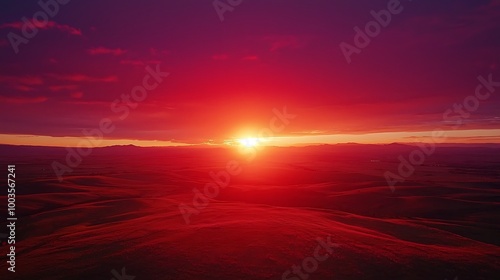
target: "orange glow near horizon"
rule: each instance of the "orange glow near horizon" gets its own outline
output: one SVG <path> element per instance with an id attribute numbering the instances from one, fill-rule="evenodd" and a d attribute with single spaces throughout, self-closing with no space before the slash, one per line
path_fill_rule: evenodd
<path id="1" fill-rule="evenodd" d="M 223 141 L 226 145 L 242 145 L 246 147 L 265 146 L 299 146 L 311 144 L 329 144 L 348 143 L 371 144 L 403 143 L 422 142 L 432 142 L 432 131 L 421 131 L 419 132 L 395 132 L 352 134 L 316 135 L 278 136 L 267 138 L 246 137 Z M 33 135 L 0 134 L 0 144 L 63 147 L 75 147 L 81 145 L 82 142 L 88 142 L 86 138 L 78 137 L 60 137 Z M 481 130 L 454 130 L 446 132 L 446 138 L 439 139 L 446 143 L 500 143 L 500 129 Z M 204 143 L 196 143 L 192 144 L 158 140 L 109 139 L 104 139 L 95 147 L 100 147 L 116 145 L 133 145 L 145 147 L 162 146 L 185 146 L 201 144 Z"/>
<path id="2" fill-rule="evenodd" d="M 0 144 L 17 145 L 39 146 L 58 147 L 76 147 L 87 141 L 87 138 L 79 137 L 55 137 L 51 136 L 29 135 L 18 135 L 0 134 Z M 180 143 L 176 143 L 168 141 L 146 140 L 118 139 L 102 139 L 102 141 L 94 147 L 101 147 L 117 145 L 133 145 L 145 147 L 164 146 L 185 146 L 188 144 Z"/>

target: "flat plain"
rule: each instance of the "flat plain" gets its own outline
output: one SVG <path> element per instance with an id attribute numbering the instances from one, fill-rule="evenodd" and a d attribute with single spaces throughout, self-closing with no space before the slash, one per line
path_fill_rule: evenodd
<path id="1" fill-rule="evenodd" d="M 399 144 L 381 145 L 340 144 L 285 148 L 271 147 L 258 149 L 252 159 L 232 148 L 201 147 L 143 148 L 128 146 L 97 148 L 59 182 L 50 164 L 55 160 L 65 162 L 66 149 L 55 148 L 0 146 L 1 165 L 16 164 L 17 250 L 16 279 L 116 279 L 112 271 L 121 273 L 122 269 L 137 279 L 303 279 L 294 273 L 282 277 L 285 272 L 314 254 L 319 239 L 329 239 L 337 245 L 327 259 L 319 262 L 313 272 L 304 274 L 310 279 L 464 279 L 499 279 L 500 268 L 500 145 L 439 146 L 405 181 L 397 184 L 392 192 L 383 176 L 386 171 L 397 172 L 399 155 L 407 156 L 416 146 Z M 228 162 L 238 162 L 241 173 L 230 176 L 228 184 L 207 200 L 193 201 L 198 191 L 203 194 L 206 183 L 215 183 L 210 173 L 225 170 Z M 190 216 L 188 224 L 178 208 L 182 204 L 198 211 Z M 4 260 L 0 265 L 0 274 L 7 273 L 7 265 Z M 6 192 L 2 191 L 1 204 L 5 210 Z M 4 256 L 8 250 L 5 243 L 1 248 Z"/>

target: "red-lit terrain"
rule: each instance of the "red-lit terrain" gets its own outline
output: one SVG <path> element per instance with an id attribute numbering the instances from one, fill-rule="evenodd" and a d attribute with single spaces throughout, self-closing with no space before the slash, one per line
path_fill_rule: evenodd
<path id="1" fill-rule="evenodd" d="M 0 268 L 1 279 L 117 279 L 111 271 L 126 268 L 126 274 L 135 276 L 135 280 L 164 279 L 282 279 L 283 273 L 313 254 L 318 243 L 315 239 L 331 236 L 331 241 L 340 245 L 307 279 L 495 279 L 500 277 L 500 146 L 441 147 L 403 183 L 397 185 L 394 194 L 388 186 L 383 175 L 385 171 L 397 171 L 398 155 L 407 155 L 416 147 L 401 145 L 335 145 L 294 148 L 266 148 L 258 151 L 254 160 L 248 160 L 234 149 L 210 148 L 154 148 L 116 147 L 95 149 L 76 170 L 59 183 L 50 165 L 54 159 L 63 162 L 67 151 L 61 148 L 0 147 L 1 165 L 16 164 L 17 224 L 17 252 L 15 277 L 8 274 L 5 258 L 7 246 L 1 246 L 2 261 Z M 193 187 L 203 192 L 204 185 L 213 181 L 208 172 L 224 170 L 231 159 L 241 163 L 242 173 L 231 177 L 230 183 L 186 224 L 179 210 L 179 204 L 193 205 Z M 6 196 L 2 190 L 1 204 L 2 222 L 5 222 Z M 302 279 L 291 273 L 286 279 Z"/>

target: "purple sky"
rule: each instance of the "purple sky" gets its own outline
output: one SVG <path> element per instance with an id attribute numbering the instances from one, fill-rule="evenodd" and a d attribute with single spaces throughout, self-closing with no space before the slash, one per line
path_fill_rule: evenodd
<path id="1" fill-rule="evenodd" d="M 389 1 L 244 1 L 223 14 L 224 21 L 220 20 L 212 1 L 179 0 L 175 1 L 68 1 L 26 44 L 20 43 L 17 55 L 8 39 L 9 33 L 22 35 L 23 17 L 30 19 L 42 8 L 36 2 L 5 0 L 0 13 L 0 115 L 2 119 L 0 130 L 1 137 L 26 135 L 82 137 L 82 129 L 97 128 L 103 118 L 110 118 L 117 129 L 105 136 L 110 139 L 160 140 L 187 143 L 202 143 L 212 139 L 217 142 L 257 131 L 268 124 L 274 108 L 286 108 L 298 116 L 278 136 L 354 134 L 428 131 L 440 127 L 452 126 L 453 122 L 443 122 L 443 113 L 475 92 L 479 75 L 500 81 L 500 1 L 400 1 L 400 13 L 392 15 L 390 23 L 380 31 L 360 53 L 351 55 L 349 64 L 338 46 L 343 42 L 354 45 L 354 27 L 364 28 L 373 18 L 369 11 L 387 9 Z M 123 118 L 110 109 L 111 104 L 144 80 L 147 65 L 170 74 Z M 458 126 L 453 128 L 461 130 L 482 129 L 497 133 L 500 127 L 500 87 Z"/>

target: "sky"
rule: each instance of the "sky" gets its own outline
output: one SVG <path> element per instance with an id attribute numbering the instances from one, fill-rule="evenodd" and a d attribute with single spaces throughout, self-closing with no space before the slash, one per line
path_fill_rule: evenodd
<path id="1" fill-rule="evenodd" d="M 0 144 L 71 146 L 86 137 L 102 137 L 97 145 L 132 144 L 147 146 L 168 145 L 237 143 L 237 139 L 256 137 L 277 145 L 350 142 L 375 143 L 429 141 L 434 130 L 449 131 L 447 142 L 500 142 L 500 87 L 490 85 L 491 92 L 477 77 L 500 82 L 500 0 L 459 1 L 367 1 L 203 0 L 95 1 L 41 0 L 51 4 L 48 15 L 36 1 L 4 0 L 0 15 Z M 371 21 L 373 29 L 356 40 L 356 26 L 362 31 Z M 374 14 L 387 15 L 391 16 L 382 25 L 374 22 Z M 456 106 L 475 109 L 458 112 Z M 474 96 L 479 85 L 482 99 Z M 350 54 L 340 47 L 349 45 Z M 37 31 L 27 28 L 31 23 Z"/>

